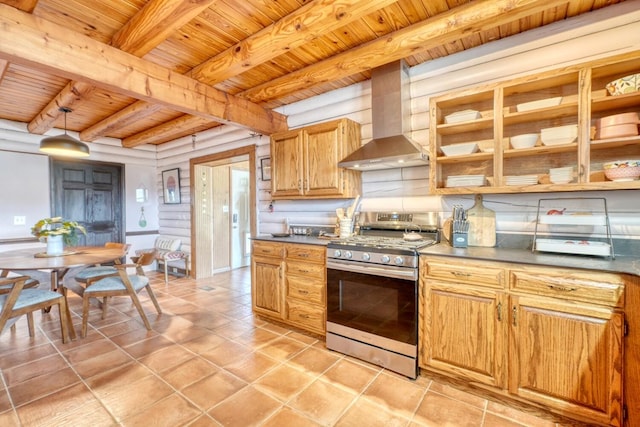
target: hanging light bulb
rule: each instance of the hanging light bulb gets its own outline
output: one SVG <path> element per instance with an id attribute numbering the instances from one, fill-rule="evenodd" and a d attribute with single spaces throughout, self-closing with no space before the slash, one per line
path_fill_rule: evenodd
<path id="1" fill-rule="evenodd" d="M 86 157 L 90 155 L 89 147 L 84 143 L 66 134 L 67 132 L 66 113 L 73 111 L 67 107 L 60 107 L 59 110 L 64 113 L 64 129 L 65 133 L 62 135 L 46 137 L 40 141 L 40 151 L 52 155 L 71 157 Z"/>

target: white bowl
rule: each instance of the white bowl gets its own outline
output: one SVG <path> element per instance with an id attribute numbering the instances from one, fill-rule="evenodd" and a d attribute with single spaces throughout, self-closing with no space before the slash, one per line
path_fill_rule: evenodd
<path id="1" fill-rule="evenodd" d="M 474 110 L 463 110 L 447 115 L 444 119 L 446 124 L 449 124 L 469 121 L 481 118 L 481 112 Z"/>
<path id="2" fill-rule="evenodd" d="M 537 134 L 523 134 L 514 136 L 510 138 L 511 146 L 515 149 L 529 148 L 534 147 L 538 139 L 539 135 Z"/>
<path id="3" fill-rule="evenodd" d="M 445 146 L 441 146 L 441 149 L 445 156 L 453 156 L 470 154 L 474 153 L 478 151 L 478 146 L 476 142 L 472 143 L 466 143 L 454 144 Z"/>
<path id="4" fill-rule="evenodd" d="M 571 125 L 568 125 L 556 127 L 541 129 L 541 140 L 544 145 L 554 145 L 567 144 L 576 141 L 578 133 L 578 127 L 575 123 Z"/>
<path id="5" fill-rule="evenodd" d="M 551 98 L 543 99 L 540 100 L 523 103 L 515 105 L 518 112 L 522 112 L 527 111 L 559 105 L 561 103 L 562 97 L 555 97 Z"/>

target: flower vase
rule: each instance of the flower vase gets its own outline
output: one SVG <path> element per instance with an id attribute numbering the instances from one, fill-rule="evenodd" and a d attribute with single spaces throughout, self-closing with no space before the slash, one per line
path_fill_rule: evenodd
<path id="1" fill-rule="evenodd" d="M 63 254 L 63 235 L 51 235 L 47 237 L 47 255 L 52 256 L 58 256 Z"/>

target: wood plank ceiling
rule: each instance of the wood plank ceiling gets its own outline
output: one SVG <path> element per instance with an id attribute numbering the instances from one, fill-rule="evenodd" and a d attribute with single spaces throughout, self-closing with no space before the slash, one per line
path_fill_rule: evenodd
<path id="1" fill-rule="evenodd" d="M 74 110 L 67 117 L 67 129 L 80 132 L 80 139 L 90 142 L 102 137 L 120 138 L 124 147 L 162 143 L 229 122 L 264 135 L 287 129 L 286 118 L 272 109 L 370 78 L 370 68 L 403 58 L 411 66 L 617 3 L 607 0 L 187 0 L 0 0 L 0 118 L 27 123 L 30 133 L 42 134 L 54 127 L 64 128 L 64 118 L 58 107 L 65 106 Z"/>

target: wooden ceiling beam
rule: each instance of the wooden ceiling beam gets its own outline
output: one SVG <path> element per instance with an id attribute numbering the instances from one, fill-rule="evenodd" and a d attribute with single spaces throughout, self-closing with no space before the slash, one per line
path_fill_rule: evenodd
<path id="1" fill-rule="evenodd" d="M 112 39 L 111 46 L 140 57 L 144 55 L 170 36 L 172 32 L 184 25 L 218 0 L 151 0 L 118 31 Z M 59 108 L 63 106 L 73 109 L 80 103 L 84 102 L 95 88 L 92 84 L 70 81 L 64 89 L 41 110 L 27 126 L 31 133 L 42 134 L 53 127 L 60 114 Z M 86 134 L 93 135 L 92 139 L 85 139 L 85 141 L 92 141 L 99 136 L 96 132 L 101 126 L 95 127 L 91 133 L 81 132 Z M 100 125 L 105 128 L 110 126 L 111 120 Z"/>
<path id="2" fill-rule="evenodd" d="M 78 135 L 82 141 L 94 141 L 101 136 L 108 135 L 110 131 L 126 127 L 149 116 L 162 109 L 163 105 L 149 103 L 142 101 L 137 101 L 132 104 L 103 120 L 81 131 Z"/>
<path id="3" fill-rule="evenodd" d="M 456 41 L 460 37 L 498 26 L 532 14 L 541 12 L 567 3 L 567 0 L 483 0 L 468 3 L 377 39 L 345 52 L 245 91 L 237 95 L 255 102 L 263 102 L 282 97 L 288 94 L 320 84 L 344 78 L 411 55 L 423 51 Z"/>
<path id="4" fill-rule="evenodd" d="M 397 1 L 398 0 L 316 0 L 290 14 L 273 24 L 229 48 L 218 55 L 193 68 L 187 75 L 201 82 L 213 85 L 250 69 L 304 44 L 325 33 L 333 31 L 349 23 Z M 127 139 L 127 146 L 139 145 L 147 143 L 157 143 L 157 132 L 150 128 L 148 132 L 143 132 L 149 139 L 135 135 Z M 177 132 L 178 123 L 170 128 Z M 145 104 L 142 100 L 135 104 Z"/>
<path id="5" fill-rule="evenodd" d="M 53 124 L 60 115 L 63 114 L 60 110 L 61 107 L 66 107 L 72 109 L 74 105 L 87 99 L 95 89 L 93 85 L 72 80 L 42 109 L 32 121 L 28 123 L 27 128 L 31 134 L 43 134 L 48 130 L 52 128 Z"/>
<path id="6" fill-rule="evenodd" d="M 259 105 L 223 92 L 165 68 L 141 59 L 99 42 L 81 34 L 71 33 L 58 25 L 4 5 L 0 5 L 0 26 L 4 31 L 4 37 L 0 38 L 0 58 L 9 60 L 69 78 L 87 82 L 123 95 L 163 105 L 169 108 L 215 121 L 235 124 L 263 134 L 269 134 L 287 129 L 286 119 L 283 115 L 267 110 Z M 21 44 L 12 41 L 21 39 Z"/>
<path id="7" fill-rule="evenodd" d="M 310 3 L 250 36 L 203 63 L 195 67 L 187 74 L 199 81 L 214 85 L 247 71 L 252 68 L 299 47 L 320 36 L 336 30 L 377 10 L 393 4 L 398 0 L 318 0 Z"/>
<path id="8" fill-rule="evenodd" d="M 156 143 L 165 142 L 175 138 L 169 135 L 184 134 L 185 130 L 194 129 L 204 125 L 210 124 L 210 121 L 198 116 L 185 115 L 168 122 L 126 138 L 122 139 L 122 146 L 128 148 L 132 148 L 139 145 L 147 143 Z"/>
<path id="9" fill-rule="evenodd" d="M 4 0 L 1 2 L 9 6 L 14 7 L 25 12 L 32 13 L 35 8 L 39 0 Z"/>

